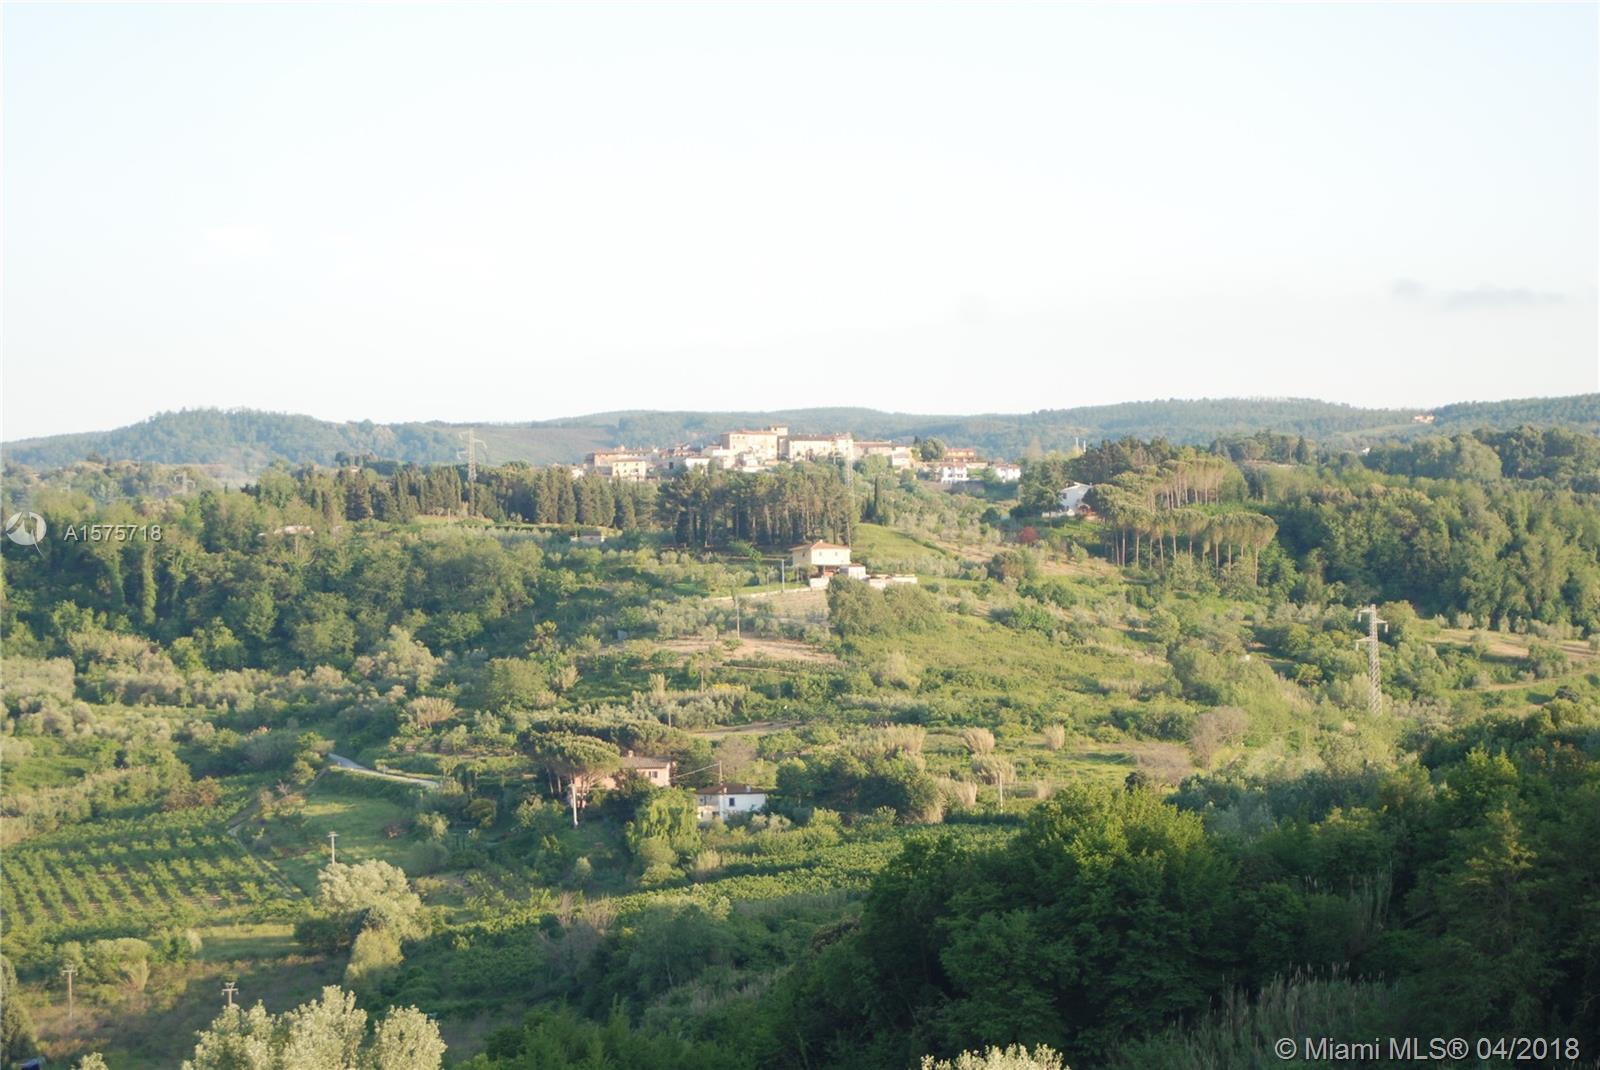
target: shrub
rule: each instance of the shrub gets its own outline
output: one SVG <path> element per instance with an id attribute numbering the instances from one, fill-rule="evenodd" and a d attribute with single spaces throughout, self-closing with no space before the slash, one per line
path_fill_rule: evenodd
<path id="1" fill-rule="evenodd" d="M 406 723 L 415 730 L 426 731 L 456 717 L 459 712 L 454 702 L 446 698 L 431 696 L 424 696 L 411 699 L 406 706 Z"/>
<path id="2" fill-rule="evenodd" d="M 1564 674 L 1570 667 L 1570 660 L 1564 650 L 1552 643 L 1536 642 L 1531 644 L 1524 662 L 1525 667 L 1538 679 L 1546 679 Z"/>
<path id="3" fill-rule="evenodd" d="M 1224 747 L 1238 746 L 1243 740 L 1248 724 L 1248 719 L 1244 711 L 1235 707 L 1222 707 L 1200 715 L 1191 726 L 1189 736 L 1189 745 L 1196 762 L 1203 767 L 1210 768 L 1218 750 Z"/>
<path id="4" fill-rule="evenodd" d="M 399 943 L 392 934 L 380 929 L 367 928 L 363 930 L 355 939 L 350 960 L 345 971 L 345 983 L 353 987 L 372 983 L 401 963 L 404 958 Z"/>
<path id="5" fill-rule="evenodd" d="M 919 725 L 894 725 L 879 730 L 877 737 L 882 746 L 883 754 L 891 756 L 898 753 L 917 755 L 922 753 L 927 731 Z"/>
<path id="6" fill-rule="evenodd" d="M 1004 550 L 993 555 L 986 567 L 987 574 L 992 579 L 1003 582 L 1009 581 L 1016 582 L 1026 578 L 1032 570 L 1031 561 L 1027 554 L 1018 550 Z"/>
<path id="7" fill-rule="evenodd" d="M 977 785 L 971 782 L 957 779 L 940 777 L 937 782 L 949 805 L 953 807 L 964 808 L 970 808 L 976 805 L 978 789 Z"/>
<path id="8" fill-rule="evenodd" d="M 1024 600 L 1016 606 L 998 615 L 1006 626 L 1018 631 L 1032 631 L 1049 636 L 1054 636 L 1060 623 L 1055 615 L 1045 606 L 1033 600 Z"/>
<path id="9" fill-rule="evenodd" d="M 479 797 L 474 799 L 467 805 L 465 813 L 468 819 L 476 822 L 480 828 L 491 828 L 496 821 L 498 812 L 498 805 L 491 799 Z"/>
<path id="10" fill-rule="evenodd" d="M 936 1060 L 931 1056 L 924 1056 L 919 1070 L 1069 1070 L 1060 1055 L 1048 1046 L 1039 1046 L 1031 1051 L 1022 1045 L 1013 1045 L 1005 1048 L 991 1047 L 982 1052 L 964 1051 L 953 1060 Z"/>
<path id="11" fill-rule="evenodd" d="M 882 686 L 891 686 L 912 690 L 916 689 L 920 681 L 919 669 L 902 651 L 896 650 L 887 653 L 874 664 L 870 670 L 870 674 L 875 684 Z"/>
<path id="12" fill-rule="evenodd" d="M 963 742 L 971 754 L 975 756 L 980 756 L 992 753 L 995 747 L 995 737 L 990 730 L 982 728 L 969 728 L 962 731 L 961 736 Z"/>
<path id="13" fill-rule="evenodd" d="M 421 901 L 410 888 L 404 872 L 389 863 L 372 860 L 356 864 L 331 863 L 320 872 L 318 882 L 318 904 L 333 914 L 362 918 L 366 926 L 386 929 L 402 939 L 417 935 L 421 929 Z"/>

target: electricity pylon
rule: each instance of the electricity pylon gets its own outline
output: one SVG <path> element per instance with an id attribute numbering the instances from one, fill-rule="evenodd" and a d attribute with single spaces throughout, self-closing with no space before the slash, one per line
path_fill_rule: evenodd
<path id="1" fill-rule="evenodd" d="M 469 484 L 475 481 L 476 476 L 477 452 L 477 447 L 486 446 L 485 442 L 477 437 L 474 429 L 458 432 L 458 437 L 464 441 L 465 445 L 462 451 L 467 461 L 467 475 Z"/>
<path id="2" fill-rule="evenodd" d="M 465 446 L 463 450 L 467 463 L 467 495 L 468 515 L 472 515 L 474 502 L 474 486 L 476 481 L 477 461 L 477 447 L 486 446 L 485 442 L 477 437 L 473 428 L 458 433 L 458 437 L 463 439 Z"/>
<path id="3" fill-rule="evenodd" d="M 1368 618 L 1368 635 L 1356 641 L 1357 647 L 1365 643 L 1368 648 L 1368 660 L 1369 692 L 1368 696 L 1369 712 L 1375 715 L 1381 714 L 1383 702 L 1381 687 L 1379 629 L 1381 625 L 1386 632 L 1387 622 L 1381 619 L 1375 604 L 1370 604 L 1364 609 L 1357 612 L 1357 621 L 1364 615 Z"/>

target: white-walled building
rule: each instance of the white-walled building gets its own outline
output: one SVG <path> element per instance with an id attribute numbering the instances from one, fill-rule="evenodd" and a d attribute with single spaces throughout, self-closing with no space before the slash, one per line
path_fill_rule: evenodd
<path id="1" fill-rule="evenodd" d="M 584 467 L 586 471 L 603 476 L 632 481 L 642 481 L 649 476 L 654 466 L 653 458 L 644 452 L 617 449 L 605 451 L 599 451 L 589 454 Z"/>
<path id="2" fill-rule="evenodd" d="M 802 569 L 843 568 L 851 563 L 851 548 L 846 545 L 834 544 L 819 540 L 809 544 L 803 544 L 791 548 L 791 563 L 795 568 Z"/>
<path id="3" fill-rule="evenodd" d="M 795 570 L 797 579 L 803 579 L 812 589 L 822 589 L 827 587 L 835 575 L 842 574 L 850 578 L 865 580 L 868 575 L 865 566 L 851 561 L 851 547 L 843 545 L 817 541 L 790 548 L 791 564 Z"/>
<path id="4" fill-rule="evenodd" d="M 784 443 L 783 457 L 789 461 L 843 459 L 852 463 L 856 458 L 856 450 L 852 433 L 836 434 L 799 435 L 789 436 Z"/>
<path id="5" fill-rule="evenodd" d="M 725 432 L 720 437 L 720 446 L 734 456 L 748 455 L 763 463 L 770 463 L 779 459 L 781 443 L 788 437 L 788 427 L 780 425 L 761 429 L 743 429 Z"/>
<path id="6" fill-rule="evenodd" d="M 1006 483 L 1020 482 L 1022 474 L 1022 467 L 1018 464 L 1001 462 L 990 464 L 989 471 L 992 479 L 997 482 Z"/>
<path id="7" fill-rule="evenodd" d="M 758 812 L 766 808 L 768 797 L 766 792 L 746 785 L 725 783 L 696 789 L 697 812 L 700 823 L 705 824 L 719 817 L 726 819 L 737 814 Z"/>
<path id="8" fill-rule="evenodd" d="M 1092 485 L 1075 482 L 1061 489 L 1058 495 L 1059 509 L 1062 514 L 1071 517 L 1078 516 L 1083 506 L 1085 496 L 1092 489 Z"/>
<path id="9" fill-rule="evenodd" d="M 615 459 L 608 464 L 596 466 L 594 471 L 598 474 L 626 481 L 641 482 L 648 478 L 654 466 L 647 457 L 628 457 Z"/>
<path id="10" fill-rule="evenodd" d="M 964 463 L 956 464 L 945 463 L 939 465 L 934 472 L 938 483 L 945 485 L 951 485 L 971 481 L 971 475 L 968 465 Z"/>

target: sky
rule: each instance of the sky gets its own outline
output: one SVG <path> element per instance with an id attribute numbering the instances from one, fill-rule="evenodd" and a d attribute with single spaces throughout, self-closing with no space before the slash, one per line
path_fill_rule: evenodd
<path id="1" fill-rule="evenodd" d="M 329 419 L 519 421 L 629 408 L 760 409 L 842 404 L 927 413 L 1020 412 L 1159 397 L 1303 396 L 1370 405 L 1413 405 L 1598 391 L 1597 4 L 942 5 L 938 4 L 7 5 L 3 13 L 3 434 L 6 439 L 126 425 L 162 410 L 214 406 L 301 412 Z"/>

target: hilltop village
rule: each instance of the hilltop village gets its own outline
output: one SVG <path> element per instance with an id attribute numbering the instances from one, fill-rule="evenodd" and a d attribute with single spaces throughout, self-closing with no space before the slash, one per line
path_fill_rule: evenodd
<path id="1" fill-rule="evenodd" d="M 932 438 L 907 444 L 883 440 L 856 439 L 852 433 L 792 433 L 788 426 L 776 425 L 764 428 L 724 431 L 712 445 L 632 448 L 623 446 L 590 454 L 574 474 L 593 474 L 638 481 L 683 471 L 714 467 L 725 470 L 749 473 L 769 470 L 782 464 L 801 461 L 854 463 L 869 458 L 880 458 L 893 470 L 914 470 L 926 478 L 945 486 L 977 481 L 1016 483 L 1022 478 L 1021 464 L 981 457 L 976 447 L 949 447 Z"/>

